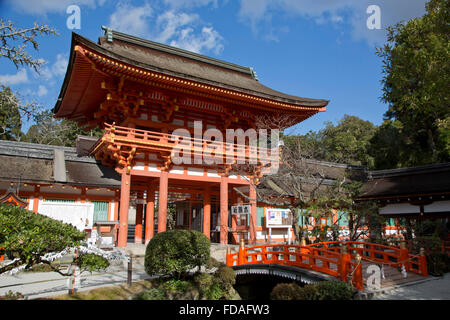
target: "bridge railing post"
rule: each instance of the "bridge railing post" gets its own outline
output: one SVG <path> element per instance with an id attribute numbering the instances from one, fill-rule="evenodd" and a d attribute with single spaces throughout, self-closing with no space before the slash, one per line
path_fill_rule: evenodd
<path id="1" fill-rule="evenodd" d="M 347 281 L 348 268 L 349 264 L 351 261 L 351 255 L 346 244 L 343 245 L 341 249 L 340 253 L 338 269 L 340 275 L 340 279 L 343 281 Z"/>
<path id="2" fill-rule="evenodd" d="M 300 245 L 301 243 L 300 253 L 302 254 L 306 254 L 310 251 L 306 248 L 306 241 L 305 237 L 303 237 L 302 236 L 301 241 Z M 305 256 L 300 256 L 300 263 L 303 263 L 304 257 Z"/>
<path id="3" fill-rule="evenodd" d="M 353 283 L 355 287 L 359 290 L 363 290 L 363 282 L 362 265 L 361 261 L 362 259 L 360 254 L 358 253 L 357 252 L 355 259 L 355 264 L 356 262 L 355 269 L 353 275 Z"/>
<path id="4" fill-rule="evenodd" d="M 283 253 L 284 258 L 284 262 L 283 263 L 285 264 L 290 261 L 290 254 L 289 247 L 288 245 L 284 245 L 284 255 Z"/>
<path id="5" fill-rule="evenodd" d="M 232 267 L 233 265 L 232 259 L 231 248 L 229 247 L 227 247 L 226 254 L 226 265 Z"/>
<path id="6" fill-rule="evenodd" d="M 263 246 L 261 251 L 262 257 L 262 263 L 265 264 L 267 263 L 267 253 L 266 248 L 267 247 Z"/>
<path id="7" fill-rule="evenodd" d="M 316 261 L 315 257 L 316 255 L 315 248 L 311 247 L 309 249 L 310 258 L 309 256 L 309 261 L 308 261 L 311 266 L 315 266 L 316 265 Z"/>
<path id="8" fill-rule="evenodd" d="M 238 253 L 238 265 L 246 264 L 245 263 L 245 245 L 244 240 L 245 239 L 241 238 L 240 245 Z"/>
<path id="9" fill-rule="evenodd" d="M 407 247 L 406 248 L 406 243 L 403 239 L 400 243 L 400 249 L 399 254 L 398 261 L 405 266 L 406 273 L 410 271 L 410 262 L 408 261 L 409 257 L 409 253 Z M 401 268 L 401 265 L 400 266 Z"/>
<path id="10" fill-rule="evenodd" d="M 420 248 L 419 259 L 419 266 L 420 274 L 425 277 L 429 276 L 428 275 L 427 266 L 427 262 L 425 254 L 425 250 L 424 248 Z"/>

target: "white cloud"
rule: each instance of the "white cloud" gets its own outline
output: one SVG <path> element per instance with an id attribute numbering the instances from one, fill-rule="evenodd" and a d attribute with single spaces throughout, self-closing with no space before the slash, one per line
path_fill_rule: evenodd
<path id="1" fill-rule="evenodd" d="M 156 41 L 167 43 L 173 46 L 198 53 L 209 52 L 213 52 L 216 54 L 220 54 L 224 49 L 223 38 L 212 26 L 203 26 L 200 31 L 196 31 L 195 27 L 201 23 L 200 18 L 197 14 L 179 13 L 171 10 L 165 12 L 157 17 L 156 26 L 156 30 L 157 34 Z"/>
<path id="2" fill-rule="evenodd" d="M 24 83 L 28 82 L 28 75 L 26 69 L 20 69 L 16 74 L 8 75 L 0 75 L 0 84 L 9 85 L 15 85 Z"/>
<path id="3" fill-rule="evenodd" d="M 48 63 L 44 60 L 40 60 L 45 63 L 44 64 L 40 69 L 39 74 L 40 77 L 46 80 L 50 80 L 54 77 L 61 77 L 65 75 L 67 67 L 68 61 L 68 55 L 59 53 L 56 57 L 56 61 L 50 66 L 48 66 Z"/>
<path id="4" fill-rule="evenodd" d="M 147 39 L 167 44 L 198 53 L 213 52 L 216 54 L 220 54 L 224 48 L 222 35 L 211 26 L 204 23 L 198 14 L 182 12 L 172 7 L 165 10 L 161 10 L 157 15 L 147 2 L 141 6 L 133 6 L 128 3 L 120 2 L 116 7 L 115 12 L 110 16 L 109 25 L 112 29 L 137 36 Z M 213 3 L 216 1 L 198 0 L 196 5 Z M 173 1 L 164 1 L 172 6 L 181 5 L 181 2 Z"/>
<path id="5" fill-rule="evenodd" d="M 90 8 L 96 8 L 97 6 L 101 6 L 106 2 L 103 0 L 32 0 L 34 1 L 26 0 L 6 0 L 6 2 L 18 11 L 22 13 L 28 14 L 39 15 L 45 15 L 48 13 L 65 13 L 68 6 L 73 5 L 86 6 Z"/>
<path id="6" fill-rule="evenodd" d="M 37 94 L 40 98 L 41 97 L 47 94 L 48 92 L 47 88 L 45 86 L 41 85 L 39 85 Z"/>
<path id="7" fill-rule="evenodd" d="M 190 8 L 207 6 L 211 4 L 215 9 L 218 5 L 218 0 L 187 0 L 189 1 L 183 0 L 163 0 L 163 3 L 173 8 Z"/>
<path id="8" fill-rule="evenodd" d="M 57 54 L 56 60 L 52 67 L 52 71 L 54 75 L 58 77 L 63 76 L 65 75 L 68 63 L 68 61 L 67 54 Z"/>
<path id="9" fill-rule="evenodd" d="M 159 34 L 155 40 L 161 42 L 165 42 L 165 43 L 175 36 L 183 37 L 183 35 L 188 30 L 179 28 L 186 28 L 187 26 L 192 24 L 200 18 L 197 14 L 177 13 L 173 11 L 167 11 L 157 17 L 156 24 L 156 29 L 155 31 Z M 191 30 L 193 28 L 188 28 Z"/>
<path id="10" fill-rule="evenodd" d="M 119 3 L 116 7 L 115 12 L 110 16 L 109 23 L 109 27 L 115 30 L 134 35 L 139 36 L 144 36 L 148 35 L 149 23 L 148 19 L 152 16 L 152 9 L 148 3 L 147 3 L 140 7 L 134 7 L 127 3 Z"/>
<path id="11" fill-rule="evenodd" d="M 220 54 L 223 50 L 224 47 L 222 43 L 223 38 L 211 27 L 203 27 L 201 33 L 202 34 L 193 34 L 193 28 L 188 28 L 181 30 L 180 35 L 177 39 L 171 41 L 170 45 L 174 46 L 198 53 L 205 51 L 211 51 L 216 54 Z"/>
<path id="12" fill-rule="evenodd" d="M 425 13 L 425 6 L 426 0 L 418 0 L 414 1 L 408 0 L 318 0 L 241 0 L 239 15 L 241 21 L 250 25 L 254 32 L 258 31 L 262 24 L 271 23 L 274 14 L 283 14 L 290 17 L 300 17 L 312 19 L 319 24 L 323 24 L 329 22 L 335 24 L 348 23 L 351 27 L 353 38 L 357 40 L 362 39 L 366 40 L 369 44 L 384 43 L 386 32 L 385 28 L 398 22 L 421 16 Z M 369 30 L 366 25 L 366 21 L 369 16 L 366 12 L 368 5 L 378 5 L 381 10 L 382 29 L 378 30 Z"/>

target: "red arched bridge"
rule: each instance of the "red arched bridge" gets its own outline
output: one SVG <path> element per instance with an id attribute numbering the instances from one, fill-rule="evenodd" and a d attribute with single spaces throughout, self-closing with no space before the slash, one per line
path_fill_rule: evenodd
<path id="1" fill-rule="evenodd" d="M 381 269 L 381 287 L 391 286 L 396 284 L 418 280 L 428 276 L 426 258 L 422 248 L 419 255 L 410 254 L 405 246 L 396 247 L 364 242 L 348 241 L 334 241 L 303 245 L 271 244 L 244 247 L 242 242 L 238 252 L 231 252 L 230 247 L 227 251 L 226 260 L 227 265 L 244 274 L 243 270 L 253 270 L 252 273 L 279 275 L 290 273 L 314 274 L 316 278 L 341 280 L 350 282 L 359 290 L 364 290 L 364 286 L 371 273 L 367 268 L 373 263 Z"/>

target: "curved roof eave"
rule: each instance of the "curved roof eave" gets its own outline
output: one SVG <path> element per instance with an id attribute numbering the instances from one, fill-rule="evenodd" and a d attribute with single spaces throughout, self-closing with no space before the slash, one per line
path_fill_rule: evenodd
<path id="1" fill-rule="evenodd" d="M 110 51 L 95 43 L 75 33 L 72 33 L 71 50 L 68 66 L 62 87 L 57 101 L 52 111 L 57 113 L 64 98 L 71 75 L 76 54 L 74 49 L 76 44 L 81 44 L 95 51 L 112 59 L 118 60 L 150 71 L 159 72 L 174 76 L 224 88 L 238 92 L 252 95 L 283 103 L 291 104 L 295 106 L 317 107 L 319 111 L 328 105 L 329 100 L 304 98 L 288 95 L 280 92 L 280 96 L 276 96 L 243 88 L 240 88 L 222 83 L 218 83 L 213 81 L 185 74 L 180 74 L 170 70 L 166 70 L 142 63 L 120 55 Z M 259 84 L 274 93 L 278 92 L 261 84 Z"/>

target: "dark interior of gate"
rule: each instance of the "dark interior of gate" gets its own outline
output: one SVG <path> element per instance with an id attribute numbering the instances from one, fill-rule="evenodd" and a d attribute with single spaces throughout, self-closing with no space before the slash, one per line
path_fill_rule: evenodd
<path id="1" fill-rule="evenodd" d="M 205 218 L 204 212 L 205 200 L 205 182 L 187 182 L 169 179 L 167 206 L 167 214 L 168 220 L 167 225 L 168 229 L 173 229 L 194 230 L 200 232 L 204 232 Z M 132 186 L 130 194 L 130 205 L 135 211 L 134 219 L 130 215 L 128 237 L 128 242 L 137 243 L 144 243 L 146 225 L 148 212 L 150 211 L 147 205 L 149 201 L 147 192 L 148 186 L 154 184 L 156 187 L 158 183 L 158 178 L 145 178 L 137 176 L 132 176 Z M 211 243 L 220 243 L 220 187 L 218 184 L 210 183 L 210 215 L 209 219 Z M 230 230 L 229 240 L 237 243 L 241 234 L 248 232 L 249 222 L 246 214 L 236 217 L 228 215 L 228 224 L 232 226 L 232 219 L 235 219 L 235 228 Z M 234 190 L 235 187 L 243 193 L 248 193 L 248 188 L 237 185 L 230 185 L 229 207 L 243 203 L 243 199 L 239 197 L 239 193 Z M 157 188 L 154 193 L 153 208 L 154 212 L 153 216 L 154 232 L 156 235 L 158 228 L 158 202 L 159 196 Z"/>

